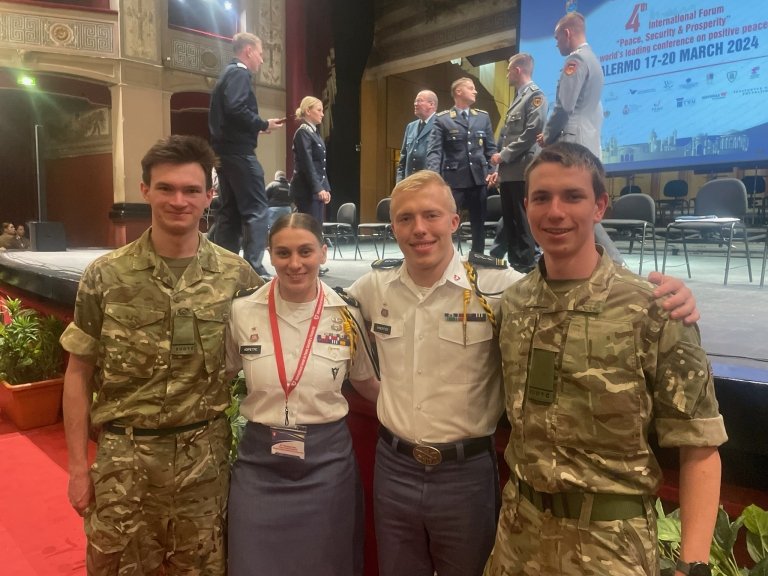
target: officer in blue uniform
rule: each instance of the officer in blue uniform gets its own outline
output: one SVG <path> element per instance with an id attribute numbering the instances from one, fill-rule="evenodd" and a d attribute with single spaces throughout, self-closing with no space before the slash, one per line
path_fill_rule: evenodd
<path id="1" fill-rule="evenodd" d="M 426 168 L 439 173 L 451 188 L 459 213 L 465 208 L 469 211 L 472 234 L 472 251 L 483 254 L 485 242 L 486 185 L 490 174 L 496 169 L 488 163 L 497 149 L 493 139 L 493 131 L 488 113 L 471 107 L 475 103 L 477 92 L 472 79 L 464 77 L 453 82 L 451 88 L 455 106 L 436 115 L 428 147 Z"/>
<path id="2" fill-rule="evenodd" d="M 406 125 L 396 177 L 396 182 L 400 182 L 404 178 L 416 172 L 425 169 L 428 146 L 438 103 L 438 99 L 435 93 L 429 90 L 423 90 L 418 93 L 414 102 L 414 114 L 417 119 Z"/>

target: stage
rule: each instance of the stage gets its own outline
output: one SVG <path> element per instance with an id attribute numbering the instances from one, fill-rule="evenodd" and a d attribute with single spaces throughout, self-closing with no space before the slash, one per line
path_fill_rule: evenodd
<path id="1" fill-rule="evenodd" d="M 682 254 L 668 255 L 666 272 L 685 280 L 695 294 L 702 317 L 700 323 L 703 345 L 709 355 L 716 375 L 727 378 L 768 383 L 768 286 L 759 287 L 763 243 L 754 243 L 752 260 L 753 282 L 749 282 L 745 258 L 732 257 L 728 286 L 723 286 L 724 256 L 708 253 L 691 252 L 691 279 L 686 278 L 686 269 Z M 97 257 L 106 253 L 106 249 L 79 249 L 60 252 L 0 251 L 0 283 L 51 301 L 70 311 L 74 305 L 79 278 L 86 266 Z M 368 270 L 376 255 L 372 242 L 361 244 L 363 259 L 352 260 L 353 246 L 341 245 L 344 258 L 330 259 L 333 249 L 329 250 L 328 275 L 323 279 L 332 286 L 348 286 Z M 387 244 L 385 257 L 402 257 L 395 243 L 391 241 Z M 631 270 L 637 270 L 639 259 L 636 248 L 634 253 L 625 255 Z M 644 275 L 653 267 L 653 261 L 646 255 L 644 266 Z M 659 267 L 661 263 L 662 241 L 659 247 Z"/>

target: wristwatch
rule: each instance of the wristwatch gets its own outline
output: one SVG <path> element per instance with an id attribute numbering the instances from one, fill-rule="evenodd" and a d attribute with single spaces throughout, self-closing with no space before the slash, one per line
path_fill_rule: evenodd
<path id="1" fill-rule="evenodd" d="M 712 576 L 712 571 L 710 565 L 704 562 L 694 562 L 688 563 L 678 558 L 676 565 L 676 570 L 687 576 Z"/>

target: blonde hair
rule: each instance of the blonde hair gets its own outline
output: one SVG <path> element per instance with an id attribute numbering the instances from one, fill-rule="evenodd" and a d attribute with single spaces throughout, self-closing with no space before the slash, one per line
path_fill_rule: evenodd
<path id="1" fill-rule="evenodd" d="M 452 82 L 451 87 L 451 95 L 455 95 L 456 91 L 460 86 L 465 85 L 474 85 L 474 81 L 470 78 L 466 77 L 462 77 Z"/>
<path id="2" fill-rule="evenodd" d="M 430 187 L 436 187 L 442 190 L 446 204 L 454 214 L 457 210 L 456 203 L 450 188 L 439 174 L 433 171 L 427 170 L 420 170 L 405 178 L 396 185 L 391 194 L 390 217 L 392 220 L 395 215 L 393 209 L 398 198 L 402 196 L 416 194 Z"/>
<path id="3" fill-rule="evenodd" d="M 232 39 L 233 53 L 236 55 L 240 54 L 246 47 L 251 46 L 261 45 L 261 39 L 257 36 L 251 33 L 246 32 L 242 32 L 234 35 Z"/>
<path id="4" fill-rule="evenodd" d="M 319 104 L 322 108 L 322 101 L 316 97 L 310 96 L 305 96 L 301 101 L 299 106 L 296 110 L 295 114 L 297 118 L 304 119 L 309 109 Z"/>

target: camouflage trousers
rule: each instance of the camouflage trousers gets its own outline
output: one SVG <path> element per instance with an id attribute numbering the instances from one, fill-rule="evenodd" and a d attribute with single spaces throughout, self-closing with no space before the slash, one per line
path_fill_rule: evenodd
<path id="1" fill-rule="evenodd" d="M 553 517 L 550 511 L 541 512 L 525 498 L 519 495 L 516 483 L 508 482 L 503 491 L 503 499 L 495 544 L 484 571 L 484 576 L 510 576 L 514 575 L 541 576 L 657 576 L 659 572 L 656 523 L 652 508 L 648 503 L 646 515 L 628 520 L 589 522 L 581 529 L 578 520 Z"/>
<path id="2" fill-rule="evenodd" d="M 225 516 L 229 479 L 228 455 L 230 438 L 230 427 L 226 418 L 219 418 L 207 427 L 178 434 L 158 437 L 114 434 L 104 430 L 100 437 L 96 459 L 91 471 L 95 492 L 95 501 L 85 514 L 85 530 L 88 538 L 87 553 L 87 571 L 90 576 L 192 575 L 220 576 L 226 573 L 226 555 L 224 547 Z"/>

